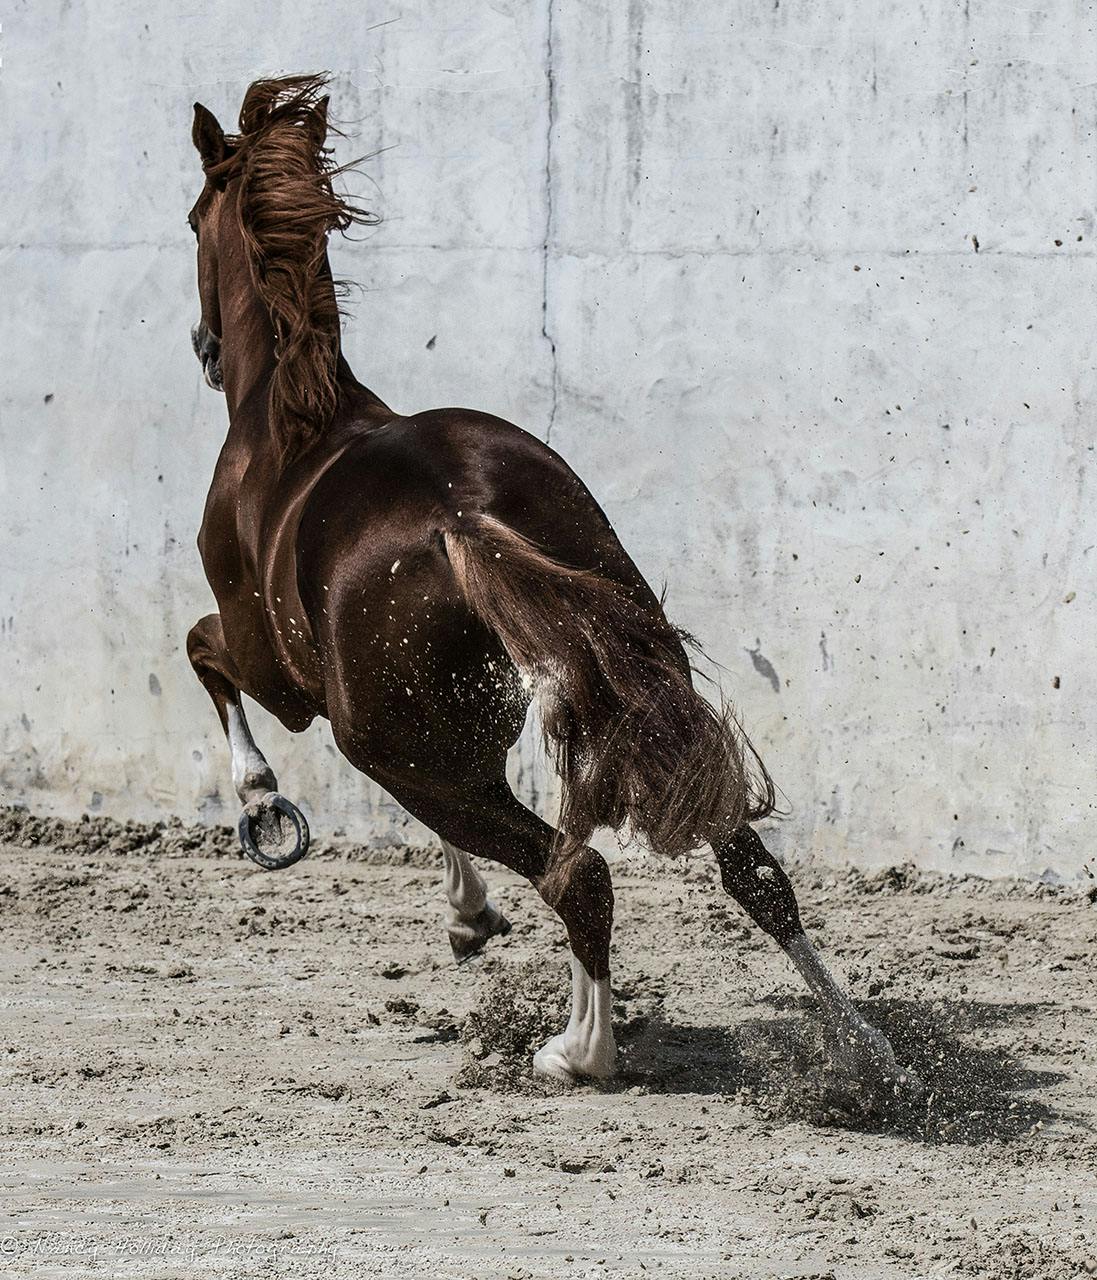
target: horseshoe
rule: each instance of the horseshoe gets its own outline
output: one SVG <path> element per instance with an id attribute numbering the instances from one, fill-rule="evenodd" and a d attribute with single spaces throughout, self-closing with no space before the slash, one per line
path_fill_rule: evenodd
<path id="1" fill-rule="evenodd" d="M 239 839 L 244 852 L 251 860 L 264 869 L 270 871 L 284 869 L 301 860 L 308 852 L 310 840 L 309 826 L 302 812 L 284 796 L 276 792 L 269 792 L 258 800 L 247 806 L 241 813 L 238 825 Z M 254 825 L 264 809 L 272 809 L 288 818 L 293 824 L 296 835 L 296 846 L 290 853 L 278 856 L 268 855 L 260 849 L 255 836 Z"/>

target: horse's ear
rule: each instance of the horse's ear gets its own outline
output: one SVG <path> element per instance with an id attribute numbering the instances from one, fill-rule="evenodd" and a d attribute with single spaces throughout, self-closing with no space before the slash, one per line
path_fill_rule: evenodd
<path id="1" fill-rule="evenodd" d="M 323 147 L 326 140 L 328 129 L 328 108 L 330 99 L 330 95 L 324 95 L 315 104 L 310 111 L 306 126 L 318 150 Z"/>
<path id="2" fill-rule="evenodd" d="M 208 170 L 222 162 L 226 158 L 227 150 L 224 132 L 214 115 L 202 103 L 195 103 L 192 133 L 192 140 L 202 159 L 203 168 Z"/>

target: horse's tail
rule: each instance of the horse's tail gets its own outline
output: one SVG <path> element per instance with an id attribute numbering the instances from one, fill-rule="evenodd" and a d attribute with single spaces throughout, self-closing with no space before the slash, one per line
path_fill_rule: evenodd
<path id="1" fill-rule="evenodd" d="M 682 637 L 652 600 L 639 600 L 633 590 L 596 572 L 569 567 L 551 558 L 520 534 L 490 516 L 464 514 L 459 529 L 444 532 L 446 550 L 462 594 L 482 622 L 499 637 L 517 667 L 530 678 L 541 703 L 544 734 L 561 777 L 562 795 L 556 858 L 581 847 L 598 826 L 620 829 L 628 822 L 658 852 L 674 856 L 772 812 L 776 804 L 772 781 L 728 706 L 718 711 L 694 690 Z"/>

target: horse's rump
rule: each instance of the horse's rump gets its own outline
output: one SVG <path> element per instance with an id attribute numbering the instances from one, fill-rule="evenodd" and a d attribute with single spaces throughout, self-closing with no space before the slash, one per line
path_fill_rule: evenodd
<path id="1" fill-rule="evenodd" d="M 597 572 L 561 564 L 510 527 L 490 516 L 465 514 L 443 537 L 458 585 L 471 608 L 501 640 L 515 663 L 531 680 L 541 705 L 544 734 L 562 779 L 559 853 L 582 846 L 598 826 L 620 829 L 627 823 L 661 854 L 676 855 L 773 811 L 773 784 L 727 705 L 717 710 L 694 690 L 681 636 L 660 611 L 637 592 Z"/>

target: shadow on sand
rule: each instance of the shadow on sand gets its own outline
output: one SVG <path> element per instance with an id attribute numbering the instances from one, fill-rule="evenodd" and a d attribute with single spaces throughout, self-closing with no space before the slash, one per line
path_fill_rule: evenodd
<path id="1" fill-rule="evenodd" d="M 750 1019 L 730 1029 L 669 1023 L 659 1012 L 628 1024 L 620 1038 L 623 1051 L 621 1087 L 641 1085 L 654 1092 L 736 1095 L 769 1118 L 913 1137 L 926 1142 L 976 1143 L 1016 1139 L 1057 1113 L 1029 1093 L 1064 1079 L 1061 1074 L 1024 1067 L 1010 1052 L 990 1045 L 992 1030 L 1039 1011 L 1041 1005 L 883 999 L 857 1002 L 860 1013 L 889 1037 L 901 1064 L 917 1073 L 926 1090 L 916 1101 L 880 1091 L 865 1093 L 828 1063 L 822 1029 L 809 998 L 771 998 L 781 1017 Z"/>

